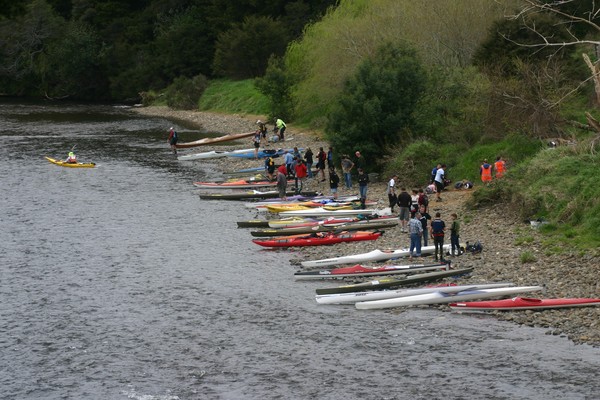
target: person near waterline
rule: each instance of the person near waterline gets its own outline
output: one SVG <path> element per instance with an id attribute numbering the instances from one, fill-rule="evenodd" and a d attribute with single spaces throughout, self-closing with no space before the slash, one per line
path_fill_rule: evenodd
<path id="1" fill-rule="evenodd" d="M 284 121 L 279 118 L 275 118 L 275 126 L 274 131 L 278 137 L 280 142 L 284 140 L 284 133 L 286 129 L 286 125 Z"/>
<path id="2" fill-rule="evenodd" d="M 394 174 L 388 183 L 387 192 L 389 203 L 390 208 L 392 213 L 394 212 L 394 206 L 397 205 L 398 199 L 395 191 L 395 187 L 398 176 Z"/>
<path id="3" fill-rule="evenodd" d="M 65 159 L 65 163 L 77 163 L 77 158 L 74 152 L 72 151 L 70 151 L 66 160 Z"/>
<path id="4" fill-rule="evenodd" d="M 169 134 L 167 142 L 169 143 L 174 154 L 177 154 L 176 143 L 177 145 L 178 137 L 178 133 L 173 129 L 175 128 L 171 127 L 168 132 L 169 132 Z"/>
<path id="5" fill-rule="evenodd" d="M 265 161 L 265 168 L 267 173 L 267 177 L 269 181 L 271 181 L 276 177 L 274 176 L 275 170 L 275 163 L 272 157 L 268 157 Z"/>
<path id="6" fill-rule="evenodd" d="M 351 161 L 350 157 L 346 154 L 342 156 L 341 165 L 342 170 L 344 178 L 346 188 L 348 189 L 352 189 L 352 176 L 351 172 L 355 164 Z"/>
<path id="7" fill-rule="evenodd" d="M 415 212 L 409 222 L 408 226 L 408 230 L 410 237 L 410 255 L 409 259 L 412 260 L 413 256 L 421 257 L 421 239 L 423 235 L 423 226 L 421 220 L 420 221 L 421 216 L 419 212 Z M 412 252 L 415 251 L 415 253 Z"/>
<path id="8" fill-rule="evenodd" d="M 253 137 L 254 153 L 254 159 L 258 160 L 258 153 L 261 142 L 261 134 L 260 130 L 256 130 Z"/>
<path id="9" fill-rule="evenodd" d="M 443 248 L 445 232 L 445 222 L 441 218 L 441 213 L 436 211 L 435 217 L 432 221 L 430 227 L 430 238 L 432 238 L 435 248 L 435 261 L 439 261 L 444 262 L 444 257 Z M 437 257 L 439 252 L 439 258 Z"/>
<path id="10" fill-rule="evenodd" d="M 261 138 L 261 143 L 264 142 L 268 147 L 268 139 L 267 137 L 268 129 L 265 123 L 260 120 L 257 120 L 256 125 L 257 123 L 258 127 L 257 131 L 260 132 Z"/>
<path id="11" fill-rule="evenodd" d="M 401 223 L 401 232 L 407 232 L 407 225 L 409 220 L 410 214 L 410 209 L 412 201 L 411 195 L 405 190 L 407 189 L 403 187 L 398 197 L 399 214 L 399 219 Z"/>
<path id="12" fill-rule="evenodd" d="M 480 173 L 481 179 L 484 184 L 489 184 L 492 180 L 492 165 L 488 163 L 487 159 L 484 159 L 483 163 L 480 167 Z"/>
<path id="13" fill-rule="evenodd" d="M 358 175 L 359 193 L 361 205 L 361 209 L 365 209 L 366 207 L 367 192 L 368 190 L 369 177 L 368 176 L 362 168 L 358 168 Z"/>
<path id="14" fill-rule="evenodd" d="M 450 237 L 451 241 L 451 255 L 453 256 L 457 255 L 461 255 L 461 251 L 459 242 L 460 234 L 460 223 L 458 220 L 458 216 L 455 212 L 451 214 L 452 222 L 450 229 L 451 233 Z"/>

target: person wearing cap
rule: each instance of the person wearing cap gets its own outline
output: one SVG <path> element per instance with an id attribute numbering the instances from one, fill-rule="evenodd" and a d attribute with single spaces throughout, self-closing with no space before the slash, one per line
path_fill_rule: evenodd
<path id="1" fill-rule="evenodd" d="M 169 132 L 168 142 L 170 145 L 172 149 L 174 154 L 178 154 L 177 153 L 176 145 L 178 140 L 178 135 L 176 131 L 175 131 L 173 127 L 171 127 L 168 132 Z"/>
<path id="2" fill-rule="evenodd" d="M 64 161 L 67 163 L 77 163 L 77 159 L 75 153 L 72 151 L 70 151 L 66 160 Z"/>
<path id="3" fill-rule="evenodd" d="M 275 128 L 274 130 L 278 137 L 280 141 L 284 140 L 284 133 L 286 129 L 286 125 L 284 121 L 279 118 L 275 117 Z"/>

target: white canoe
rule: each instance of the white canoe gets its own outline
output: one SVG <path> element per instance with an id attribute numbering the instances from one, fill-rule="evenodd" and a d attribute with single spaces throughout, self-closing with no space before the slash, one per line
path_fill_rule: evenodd
<path id="1" fill-rule="evenodd" d="M 281 217 L 304 216 L 311 217 L 334 216 L 366 215 L 375 215 L 378 211 L 374 209 L 354 210 L 328 210 L 321 207 L 311 208 L 312 209 L 303 210 L 283 211 L 278 213 Z"/>
<path id="2" fill-rule="evenodd" d="M 207 151 L 209 152 L 195 153 L 196 154 L 182 155 L 181 155 L 176 158 L 180 161 L 191 161 L 201 159 L 211 159 L 224 157 L 229 153 L 226 151 Z"/>
<path id="3" fill-rule="evenodd" d="M 410 253 L 409 249 L 405 248 L 404 249 L 388 250 L 381 250 L 377 249 L 367 253 L 323 259 L 320 260 L 306 261 L 301 262 L 302 266 L 307 267 L 320 267 L 352 263 L 357 264 L 374 261 L 383 261 L 401 257 L 407 257 Z M 432 254 L 435 250 L 435 246 L 424 246 L 421 250 L 421 254 Z M 451 247 L 449 244 L 443 246 L 444 252 L 449 251 Z"/>
<path id="4" fill-rule="evenodd" d="M 356 309 L 381 309 L 417 305 L 426 305 L 451 303 L 461 301 L 507 296 L 521 293 L 545 290 L 540 286 L 524 286 L 520 287 L 497 288 L 474 290 L 467 290 L 455 293 L 445 293 L 438 291 L 426 294 L 393 298 L 383 300 L 365 301 L 355 303 Z"/>
<path id="5" fill-rule="evenodd" d="M 511 283 L 492 283 L 490 284 L 479 284 L 451 286 L 438 286 L 410 289 L 385 290 L 377 291 L 368 291 L 347 293 L 343 293 L 320 295 L 315 296 L 317 303 L 322 304 L 353 304 L 359 302 L 371 301 L 426 294 L 435 292 L 450 293 L 455 293 L 467 290 L 489 289 L 493 288 L 508 287 L 514 285 Z"/>

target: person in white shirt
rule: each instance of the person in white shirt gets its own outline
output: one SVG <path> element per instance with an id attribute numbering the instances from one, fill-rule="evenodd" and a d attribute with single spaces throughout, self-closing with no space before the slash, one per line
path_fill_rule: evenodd
<path id="1" fill-rule="evenodd" d="M 444 188 L 444 178 L 446 165 L 442 164 L 440 168 L 438 168 L 434 181 L 434 183 L 436 187 L 436 200 L 438 201 L 442 201 L 441 194 Z"/>
<path id="2" fill-rule="evenodd" d="M 397 175 L 393 175 L 393 176 L 388 183 L 387 194 L 388 194 L 389 204 L 392 212 L 394 211 L 394 207 L 397 203 L 397 196 L 395 192 L 395 187 L 396 181 L 399 177 Z"/>

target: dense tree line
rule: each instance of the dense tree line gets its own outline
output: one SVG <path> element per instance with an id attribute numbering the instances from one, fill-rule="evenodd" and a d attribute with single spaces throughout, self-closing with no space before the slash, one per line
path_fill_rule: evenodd
<path id="1" fill-rule="evenodd" d="M 336 0 L 28 0 L 0 0 L 0 94 L 102 100 L 113 99 L 117 100 L 138 99 L 141 91 L 164 89 L 177 78 L 212 77 L 227 77 L 236 79 L 253 78 L 264 74 L 270 55 L 282 56 L 289 41 L 299 36 L 307 23 L 318 19 Z"/>

